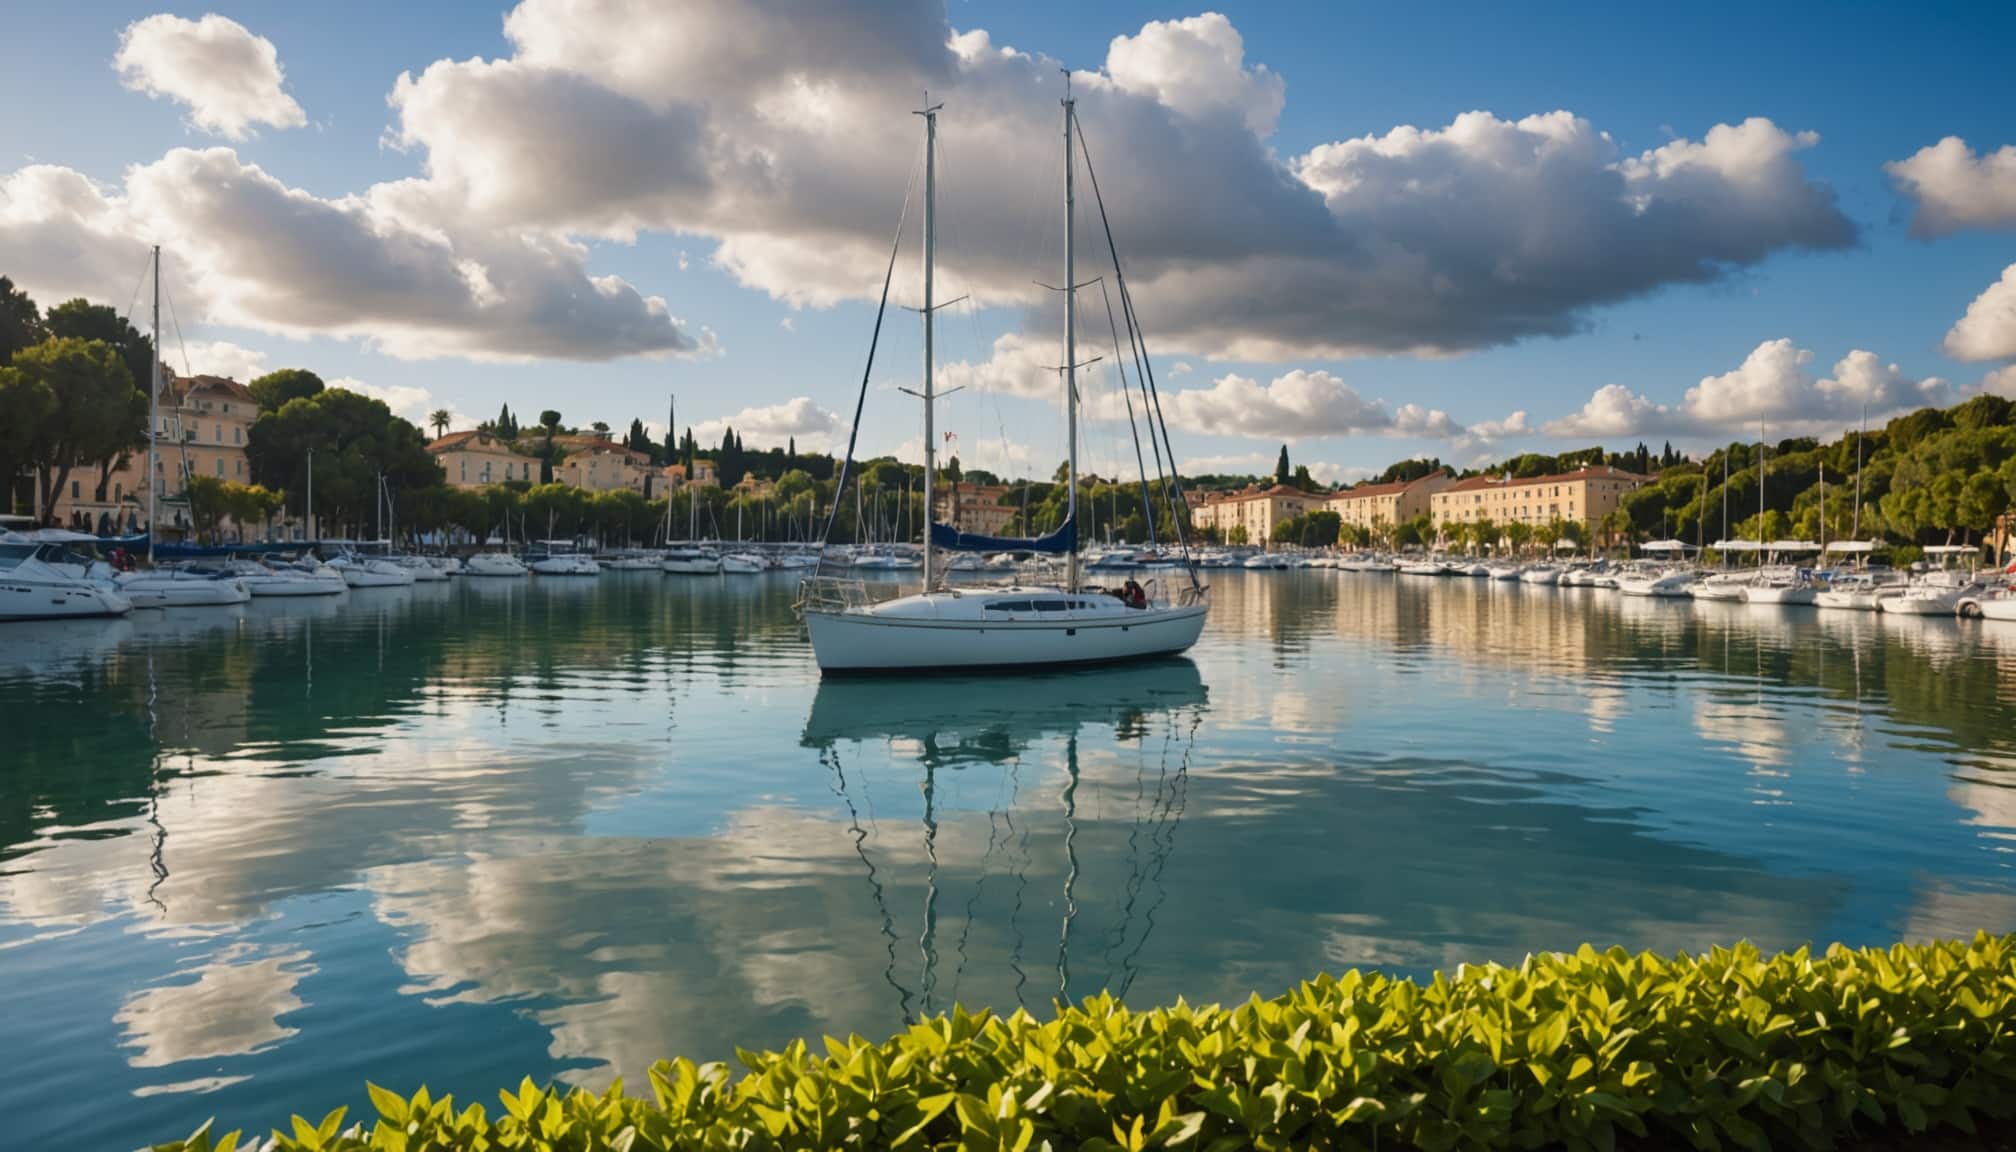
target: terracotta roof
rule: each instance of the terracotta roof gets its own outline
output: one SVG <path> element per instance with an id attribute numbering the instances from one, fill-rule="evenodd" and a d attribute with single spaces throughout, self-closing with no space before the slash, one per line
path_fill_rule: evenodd
<path id="1" fill-rule="evenodd" d="M 1265 498 L 1294 498 L 1314 501 L 1322 499 L 1321 495 L 1306 492 L 1292 486 L 1278 484 L 1264 490 L 1249 490 L 1227 495 L 1214 503 L 1242 502 Z"/>
<path id="2" fill-rule="evenodd" d="M 1579 469 L 1573 472 L 1526 478 L 1503 478 L 1489 473 L 1461 481 L 1437 494 L 1442 495 L 1488 488 L 1513 488 L 1578 481 L 1589 479 L 1608 478 L 1642 483 L 1648 481 L 1649 477 L 1605 466 Z"/>
<path id="3" fill-rule="evenodd" d="M 533 454 L 522 450 L 510 442 L 480 430 L 473 429 L 448 433 L 430 442 L 426 447 L 429 452 L 436 453 L 474 448 L 495 447 L 513 455 L 528 456 Z"/>
<path id="4" fill-rule="evenodd" d="M 257 400 L 245 385 L 229 378 L 209 375 L 179 376 L 164 367 L 162 391 L 165 401 L 177 405 L 183 404 L 190 395 L 199 392 L 221 393 L 232 399 L 256 406 Z"/>
<path id="5" fill-rule="evenodd" d="M 1378 497 L 1398 494 L 1429 480 L 1448 475 L 1447 470 L 1443 469 L 1430 472 L 1412 480 L 1381 483 L 1362 483 L 1355 487 L 1332 493 L 1328 499 L 1353 499 L 1367 497 Z"/>

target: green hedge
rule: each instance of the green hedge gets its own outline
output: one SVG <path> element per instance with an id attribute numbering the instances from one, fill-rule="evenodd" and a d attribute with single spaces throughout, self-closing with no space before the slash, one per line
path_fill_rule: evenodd
<path id="1" fill-rule="evenodd" d="M 1970 1133 L 2016 1114 L 2016 935 L 1970 941 L 1765 956 L 1746 944 L 1694 958 L 1582 950 L 1530 958 L 1519 967 L 1467 966 L 1425 985 L 1357 971 L 1321 977 L 1271 1001 L 1254 998 L 1234 1008 L 1176 1006 L 1137 1013 L 1103 996 L 1066 1009 L 1053 1021 L 960 1012 L 928 1020 L 883 1043 L 827 1039 L 821 1056 L 797 1042 L 781 1053 L 739 1054 L 749 1071 L 737 1079 L 724 1064 L 662 1063 L 650 1070 L 652 1100 L 524 1085 L 502 1095 L 500 1112 L 370 1088 L 379 1116 L 369 1130 L 333 1112 L 318 1125 L 297 1117 L 273 1142 L 279 1149 L 816 1149 L 821 1148 L 1182 1149 L 1611 1147 L 1616 1143 L 1713 1149 L 1814 1146 L 1942 1128 Z M 162 1150 L 228 1150 L 235 1136 L 212 1142 L 208 1127 Z"/>

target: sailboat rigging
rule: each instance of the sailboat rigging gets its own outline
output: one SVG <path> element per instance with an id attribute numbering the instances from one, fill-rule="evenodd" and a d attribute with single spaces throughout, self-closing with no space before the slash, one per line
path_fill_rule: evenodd
<path id="1" fill-rule="evenodd" d="M 934 522 L 937 457 L 934 314 L 942 306 L 934 299 L 937 217 L 936 153 L 939 105 L 929 104 L 917 112 L 925 120 L 922 268 L 923 375 L 918 398 L 923 402 L 924 507 L 928 520 L 922 546 L 924 587 L 917 593 L 875 601 L 860 580 L 817 574 L 803 583 L 798 606 L 822 672 L 869 671 L 1088 664 L 1166 655 L 1186 650 L 1197 641 L 1208 614 L 1208 595 L 1185 556 L 1190 584 L 1173 597 L 1152 598 L 1137 585 L 1121 596 L 1083 585 L 1079 551 L 1079 404 L 1076 305 L 1075 169 L 1082 141 L 1067 77 L 1063 107 L 1064 211 L 1064 362 L 1058 368 L 1066 415 L 1066 508 L 1063 522 L 1039 538 L 996 537 Z M 944 588 L 936 554 L 940 550 L 1060 554 L 1067 560 L 1063 585 L 955 589 Z M 1153 385 L 1103 201 L 1099 207 L 1139 376 L 1151 401 Z M 848 478 L 888 291 L 887 274 L 840 483 Z M 1161 422 L 1158 403 L 1147 417 L 1152 441 Z M 1170 488 L 1177 491 L 1172 448 Z M 889 269 L 902 241 L 900 226 Z M 1163 447 L 1168 445 L 1166 425 L 1160 427 Z"/>

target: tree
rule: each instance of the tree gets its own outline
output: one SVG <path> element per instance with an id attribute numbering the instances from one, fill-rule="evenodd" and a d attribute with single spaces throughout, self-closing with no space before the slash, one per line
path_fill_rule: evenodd
<path id="1" fill-rule="evenodd" d="M 1512 521 L 1504 527 L 1503 534 L 1515 554 L 1523 553 L 1528 547 L 1534 536 L 1534 526 L 1522 521 Z"/>
<path id="2" fill-rule="evenodd" d="M 539 420 L 540 425 L 545 429 L 547 439 L 550 441 L 560 427 L 563 415 L 557 410 L 543 410 L 540 415 Z"/>
<path id="3" fill-rule="evenodd" d="M 290 401 L 277 411 L 262 412 L 250 431 L 247 450 L 253 482 L 285 492 L 290 500 L 304 503 L 309 451 L 313 451 L 316 519 L 330 525 L 364 527 L 370 525 L 381 473 L 397 501 L 403 493 L 442 484 L 441 467 L 425 447 L 425 435 L 414 425 L 393 415 L 384 402 L 342 389 L 332 389 Z"/>
<path id="4" fill-rule="evenodd" d="M 14 512 L 16 488 L 15 479 L 31 464 L 33 446 L 38 432 L 55 411 L 57 402 L 54 393 L 42 380 L 15 367 L 0 367 L 0 512 Z"/>
<path id="5" fill-rule="evenodd" d="M 1275 471 L 1275 483 L 1279 485 L 1286 485 L 1291 483 L 1292 473 L 1288 451 L 1285 442 L 1280 448 Z"/>
<path id="6" fill-rule="evenodd" d="M 325 385 L 318 375 L 309 370 L 289 368 L 267 373 L 253 380 L 248 386 L 263 413 L 281 409 L 291 400 L 316 396 L 324 391 Z"/>
<path id="7" fill-rule="evenodd" d="M 9 277 L 0 276 L 0 368 L 10 364 L 15 354 L 20 350 L 40 343 L 48 336 L 40 312 L 34 300 L 23 291 L 17 289 Z"/>
<path id="8" fill-rule="evenodd" d="M 73 298 L 46 311 L 44 325 L 50 337 L 103 341 L 118 350 L 132 379 L 142 385 L 152 370 L 153 344 L 151 339 L 137 330 L 109 305 L 94 304 L 83 298 Z"/>
<path id="9" fill-rule="evenodd" d="M 55 502 L 67 484 L 73 467 L 97 463 L 129 446 L 145 426 L 145 400 L 141 398 L 138 427 L 134 424 L 136 388 L 119 352 L 107 342 L 52 338 L 15 354 L 14 367 L 27 378 L 48 388 L 55 405 L 29 438 L 28 459 L 41 475 L 41 505 L 45 516 L 53 519 Z"/>
<path id="10" fill-rule="evenodd" d="M 428 423 L 434 428 L 436 439 L 444 435 L 452 419 L 449 409 L 441 408 L 433 411 L 428 418 Z"/>
<path id="11" fill-rule="evenodd" d="M 594 432 L 606 436 L 610 431 L 610 425 L 603 421 L 598 420 L 591 423 L 590 427 Z"/>

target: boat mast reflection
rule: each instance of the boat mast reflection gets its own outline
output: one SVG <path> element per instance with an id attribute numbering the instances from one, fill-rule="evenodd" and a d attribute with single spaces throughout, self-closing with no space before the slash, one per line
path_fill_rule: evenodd
<path id="1" fill-rule="evenodd" d="M 939 771 L 998 766 L 1002 780 L 987 810 L 987 834 L 956 941 L 950 999 L 957 1000 L 987 882 L 1003 859 L 1014 880 L 1007 957 L 1017 1003 L 1028 1008 L 1024 926 L 1035 823 L 1026 810 L 1017 821 L 1023 760 L 1032 747 L 1061 738 L 1063 779 L 1057 796 L 1062 820 L 1061 916 L 1056 953 L 1057 999 L 1072 997 L 1071 939 L 1082 911 L 1080 887 L 1089 860 L 1081 859 L 1080 789 L 1088 784 L 1079 738 L 1087 727 L 1107 726 L 1117 742 L 1146 745 L 1159 721 L 1164 729 L 1152 795 L 1147 786 L 1145 756 L 1135 767 L 1134 813 L 1126 839 L 1127 873 L 1115 894 L 1119 922 L 1104 935 L 1104 986 L 1122 993 L 1138 973 L 1157 910 L 1167 895 L 1160 882 L 1183 814 L 1191 749 L 1208 696 L 1195 665 L 1184 659 L 1120 669 L 1081 670 L 1012 681 L 981 677 L 825 680 L 818 687 L 800 744 L 817 749 L 843 807 L 881 927 L 888 965 L 884 973 L 907 1023 L 940 1009 L 939 903 L 944 894 L 941 835 L 958 836 L 961 824 L 948 822 Z M 838 745 L 883 746 L 918 762 L 921 798 L 923 907 L 917 943 L 920 971 L 914 991 L 899 975 L 899 934 L 888 900 L 887 860 L 877 868 L 851 789 Z"/>

